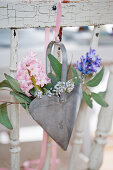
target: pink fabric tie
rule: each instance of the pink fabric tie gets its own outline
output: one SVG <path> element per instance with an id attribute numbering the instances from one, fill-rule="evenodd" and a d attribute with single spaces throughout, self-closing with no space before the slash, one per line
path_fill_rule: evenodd
<path id="1" fill-rule="evenodd" d="M 44 51 L 44 67 L 46 73 L 46 50 L 49 42 L 50 28 L 46 27 L 45 30 L 45 38 Z"/>
<path id="2" fill-rule="evenodd" d="M 59 41 L 58 35 L 59 33 L 61 22 L 61 17 L 62 11 L 61 0 L 57 0 L 59 1 L 58 4 L 57 9 L 56 22 L 56 27 L 53 27 L 54 35 L 54 39 L 55 41 Z"/>
<path id="3" fill-rule="evenodd" d="M 61 22 L 62 7 L 61 6 L 61 0 L 59 0 L 57 8 L 56 24 L 56 27 L 51 28 L 53 29 L 53 33 L 54 37 L 53 40 L 55 41 L 59 41 L 59 37 L 58 36 L 60 28 Z M 50 170 L 54 170 L 55 169 L 56 161 L 57 147 L 57 145 L 55 141 L 53 139 L 52 142 L 52 146 L 51 159 Z"/>
<path id="4" fill-rule="evenodd" d="M 37 165 L 38 168 L 36 169 L 40 170 L 44 167 L 43 166 L 45 158 L 46 153 L 47 141 L 47 134 L 44 130 L 43 133 L 43 138 L 41 152 L 40 160 L 26 161 L 26 163 L 25 161 L 23 165 L 25 170 L 35 170 L 31 168 L 29 167 L 34 164 Z M 57 10 L 56 23 L 56 27 L 53 27 L 54 38 L 52 39 L 55 41 L 59 41 L 58 35 L 59 33 L 61 21 L 61 15 L 62 11 L 61 6 L 61 0 L 59 0 L 58 3 Z M 54 170 L 55 169 L 56 159 L 57 144 L 56 143 L 53 139 L 52 141 L 52 148 L 51 157 L 50 170 Z M 44 52 L 44 66 L 46 72 L 46 52 L 47 46 L 49 42 L 49 40 L 50 28 L 45 28 L 45 37 Z"/>

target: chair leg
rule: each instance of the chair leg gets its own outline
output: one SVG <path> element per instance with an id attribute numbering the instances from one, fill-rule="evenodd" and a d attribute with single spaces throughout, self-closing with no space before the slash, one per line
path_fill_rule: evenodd
<path id="1" fill-rule="evenodd" d="M 107 108 L 102 107 L 99 114 L 97 128 L 96 132 L 96 136 L 93 143 L 90 155 L 88 170 L 99 170 L 99 169 L 101 166 L 103 159 L 103 155 L 104 147 L 106 143 L 107 140 L 106 139 L 108 135 L 112 124 L 113 112 L 113 105 L 112 101 L 113 97 L 113 83 L 112 85 L 113 79 L 113 64 L 110 68 L 110 75 L 109 77 L 107 90 L 106 94 L 105 99 L 109 105 L 109 107 Z"/>
<path id="2" fill-rule="evenodd" d="M 10 136 L 10 140 L 11 148 L 10 146 L 11 158 L 11 170 L 19 170 L 20 168 L 20 156 L 19 151 L 20 153 L 19 140 L 19 105 L 17 104 L 13 105 L 11 105 L 11 109 L 10 118 L 13 128 L 13 130 L 11 130 Z M 18 58 L 18 30 L 16 29 L 11 29 L 11 43 L 10 60 L 10 75 L 13 77 L 17 76 L 16 75 L 16 69 Z M 17 101 L 12 95 L 11 97 L 11 101 L 17 103 Z"/>

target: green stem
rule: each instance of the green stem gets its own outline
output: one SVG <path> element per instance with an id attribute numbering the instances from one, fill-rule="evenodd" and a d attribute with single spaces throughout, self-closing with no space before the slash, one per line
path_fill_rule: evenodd
<path id="1" fill-rule="evenodd" d="M 36 85 L 36 81 L 34 76 L 32 76 L 31 79 L 33 83 L 33 84 L 38 90 L 42 91 L 41 87 L 38 85 Z"/>
<path id="2" fill-rule="evenodd" d="M 83 84 L 90 94 L 89 94 L 90 96 L 91 92 L 87 85 L 84 83 Z"/>
<path id="3" fill-rule="evenodd" d="M 16 91 L 15 92 L 17 95 L 25 100 L 26 100 L 27 104 L 28 102 L 28 101 Z M 19 103 L 22 104 L 26 104 L 24 103 Z M 27 97 L 28 97 L 28 96 L 27 95 Z"/>
<path id="4" fill-rule="evenodd" d="M 11 90 L 5 89 L 0 89 L 0 91 L 4 90 L 9 91 Z"/>
<path id="5" fill-rule="evenodd" d="M 20 103 L 12 102 L 4 101 L 0 101 L 0 103 L 4 103 L 13 104 L 26 104 L 24 103 Z"/>
<path id="6" fill-rule="evenodd" d="M 32 81 L 34 86 L 39 90 L 42 91 L 42 90 L 39 85 L 36 85 L 36 81 L 34 76 L 33 76 L 29 78 L 31 78 Z M 30 76 L 30 71 L 28 69 L 28 72 L 29 76 Z"/>
<path id="7" fill-rule="evenodd" d="M 85 76 L 82 72 L 81 75 L 82 80 L 84 80 Z"/>

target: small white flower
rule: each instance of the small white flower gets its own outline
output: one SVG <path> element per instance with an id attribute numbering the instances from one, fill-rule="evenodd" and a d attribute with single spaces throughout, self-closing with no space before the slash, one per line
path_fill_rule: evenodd
<path id="1" fill-rule="evenodd" d="M 66 90 L 69 94 L 74 88 L 74 84 L 73 80 L 70 80 L 66 82 Z"/>
<path id="2" fill-rule="evenodd" d="M 63 82 L 59 81 L 55 86 L 53 92 L 58 96 L 59 96 L 64 92 L 65 92 L 66 89 L 65 82 Z"/>
<path id="3" fill-rule="evenodd" d="M 50 90 L 47 90 L 46 93 L 47 96 L 50 97 L 54 95 Z"/>
<path id="4" fill-rule="evenodd" d="M 42 92 L 43 91 L 39 90 L 34 93 L 34 97 L 42 98 Z"/>

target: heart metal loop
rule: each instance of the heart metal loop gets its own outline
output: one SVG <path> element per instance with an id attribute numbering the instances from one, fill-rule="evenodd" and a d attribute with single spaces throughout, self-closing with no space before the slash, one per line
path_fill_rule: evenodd
<path id="1" fill-rule="evenodd" d="M 48 54 L 51 54 L 53 46 L 56 45 L 58 45 L 60 47 L 62 54 L 62 69 L 61 80 L 62 82 L 66 82 L 67 74 L 67 65 L 68 61 L 67 60 L 67 56 L 66 49 L 63 43 L 61 42 L 51 41 L 48 45 L 46 53 L 46 70 L 47 74 L 49 71 L 49 67 L 50 65 L 50 70 L 51 72 L 51 67 L 48 60 Z"/>

